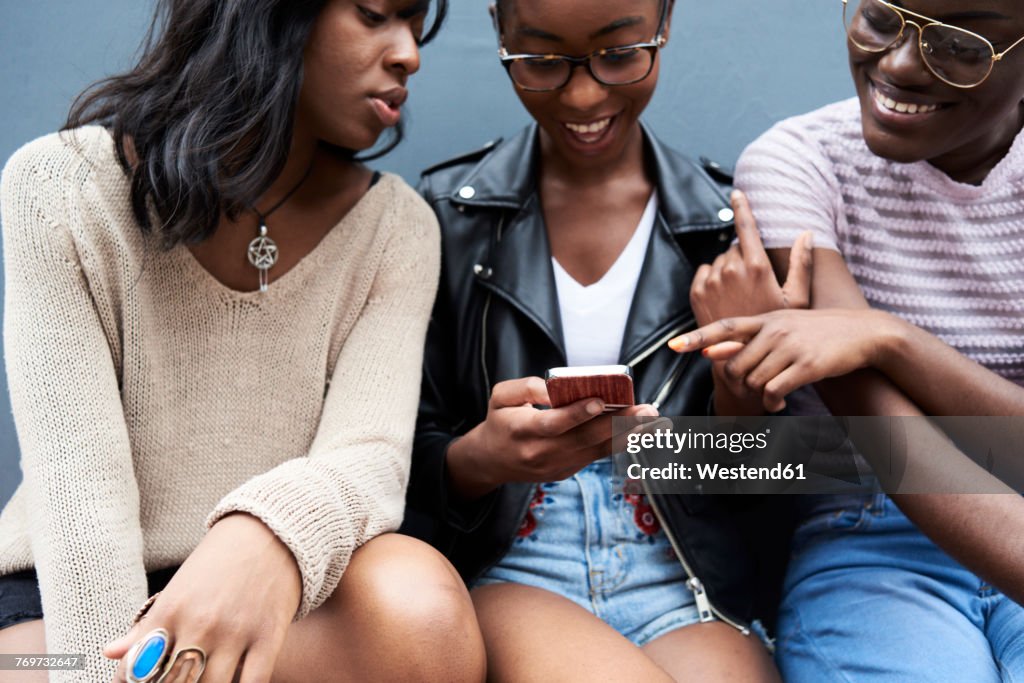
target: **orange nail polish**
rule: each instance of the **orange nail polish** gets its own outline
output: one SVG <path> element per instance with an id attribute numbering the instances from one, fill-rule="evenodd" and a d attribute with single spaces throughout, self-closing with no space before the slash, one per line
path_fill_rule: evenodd
<path id="1" fill-rule="evenodd" d="M 683 349 L 687 346 L 689 342 L 687 336 L 682 336 L 670 340 L 668 344 L 671 349 L 675 351 L 679 351 Z"/>

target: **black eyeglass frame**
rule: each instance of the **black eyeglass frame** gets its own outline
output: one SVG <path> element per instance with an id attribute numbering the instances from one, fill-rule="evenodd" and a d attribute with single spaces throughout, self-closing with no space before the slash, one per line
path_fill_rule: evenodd
<path id="1" fill-rule="evenodd" d="M 571 80 L 576 67 L 585 65 L 592 78 L 600 84 L 610 87 L 629 85 L 643 81 L 648 77 L 653 69 L 657 55 L 657 51 L 665 45 L 667 41 L 663 34 L 672 0 L 662 0 L 658 26 L 654 38 L 650 41 L 611 47 L 595 51 L 587 55 L 579 57 L 559 54 L 532 54 L 528 53 L 510 54 L 504 46 L 500 18 L 496 7 L 494 26 L 497 34 L 499 46 L 498 53 L 500 61 L 510 79 L 519 88 L 528 92 L 552 92 L 565 87 Z M 650 62 L 647 70 L 641 77 L 625 82 L 610 83 L 597 76 L 591 63 L 593 58 L 635 49 L 644 49 L 650 53 Z M 532 88 L 524 86 L 515 79 L 511 71 L 514 62 L 525 60 L 559 61 L 568 63 L 570 67 L 564 81 L 557 86 L 545 88 Z"/>

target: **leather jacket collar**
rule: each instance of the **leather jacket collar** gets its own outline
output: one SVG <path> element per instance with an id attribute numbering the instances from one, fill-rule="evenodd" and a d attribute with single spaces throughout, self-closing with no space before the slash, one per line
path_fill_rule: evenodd
<path id="1" fill-rule="evenodd" d="M 492 238 L 489 256 L 476 275 L 480 283 L 514 305 L 537 324 L 564 355 L 564 343 L 556 291 L 550 271 L 551 256 L 536 185 L 539 148 L 537 124 L 532 124 L 518 135 L 497 147 L 455 184 L 449 198 L 456 208 L 507 209 Z M 623 364 L 631 364 L 663 337 L 668 337 L 693 316 L 687 299 L 678 297 L 678 283 L 692 280 L 694 260 L 683 253 L 678 240 L 689 233 L 718 231 L 721 242 L 730 240 L 734 224 L 726 191 L 691 161 L 666 147 L 641 123 L 648 159 L 653 162 L 659 200 L 658 214 L 619 355 Z"/>
<path id="2" fill-rule="evenodd" d="M 689 160 L 667 147 L 641 121 L 644 143 L 654 165 L 659 201 L 659 210 L 669 231 L 676 233 L 727 227 L 732 222 L 732 213 L 726 193 Z M 539 161 L 538 125 L 534 123 L 514 137 L 498 147 L 473 168 L 457 188 L 472 188 L 472 194 L 455 192 L 450 199 L 456 205 L 521 209 L 535 196 L 536 168 Z"/>

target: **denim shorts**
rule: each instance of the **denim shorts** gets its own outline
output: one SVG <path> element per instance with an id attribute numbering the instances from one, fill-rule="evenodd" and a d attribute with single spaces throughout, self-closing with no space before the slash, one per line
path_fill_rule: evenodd
<path id="1" fill-rule="evenodd" d="M 508 553 L 479 579 L 474 586 L 508 582 L 540 588 L 565 597 L 604 621 L 639 647 L 675 630 L 701 621 L 692 592 L 686 587 L 687 575 L 644 495 L 615 473 L 611 458 L 594 462 L 566 481 L 538 485 L 526 516 Z"/>
<path id="2" fill-rule="evenodd" d="M 0 630 L 22 623 L 42 619 L 43 613 L 37 577 L 35 570 L 26 570 L 0 577 Z M 162 590 L 169 582 L 179 567 L 175 566 L 147 573 L 148 588 L 150 595 Z"/>
<path id="3" fill-rule="evenodd" d="M 926 683 L 950 681 L 977 683 L 1024 682 L 1024 609 L 951 558 L 922 534 L 886 495 L 806 496 L 803 521 L 796 533 L 779 618 L 776 660 L 786 683 L 816 683 L 836 681 L 842 683 Z"/>

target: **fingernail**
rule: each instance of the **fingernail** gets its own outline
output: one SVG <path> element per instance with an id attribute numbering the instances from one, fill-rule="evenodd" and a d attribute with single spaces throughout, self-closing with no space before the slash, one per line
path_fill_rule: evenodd
<path id="1" fill-rule="evenodd" d="M 641 408 L 637 415 L 641 417 L 655 417 L 659 415 L 658 411 L 651 406 L 646 406 Z"/>
<path id="2" fill-rule="evenodd" d="M 593 415 L 597 415 L 603 411 L 603 406 L 601 402 L 597 401 L 592 401 L 586 405 L 586 410 L 588 414 Z"/>
<path id="3" fill-rule="evenodd" d="M 709 349 L 707 348 L 705 348 L 701 350 L 701 352 L 702 356 L 707 357 L 709 354 Z"/>
<path id="4" fill-rule="evenodd" d="M 680 351 L 689 345 L 689 341 L 688 336 L 684 335 L 684 336 L 677 337 L 669 341 L 668 344 L 671 349 L 675 351 Z"/>
<path id="5" fill-rule="evenodd" d="M 742 197 L 742 195 L 740 191 L 735 189 L 731 192 L 730 196 L 731 200 L 736 201 L 740 200 Z"/>

